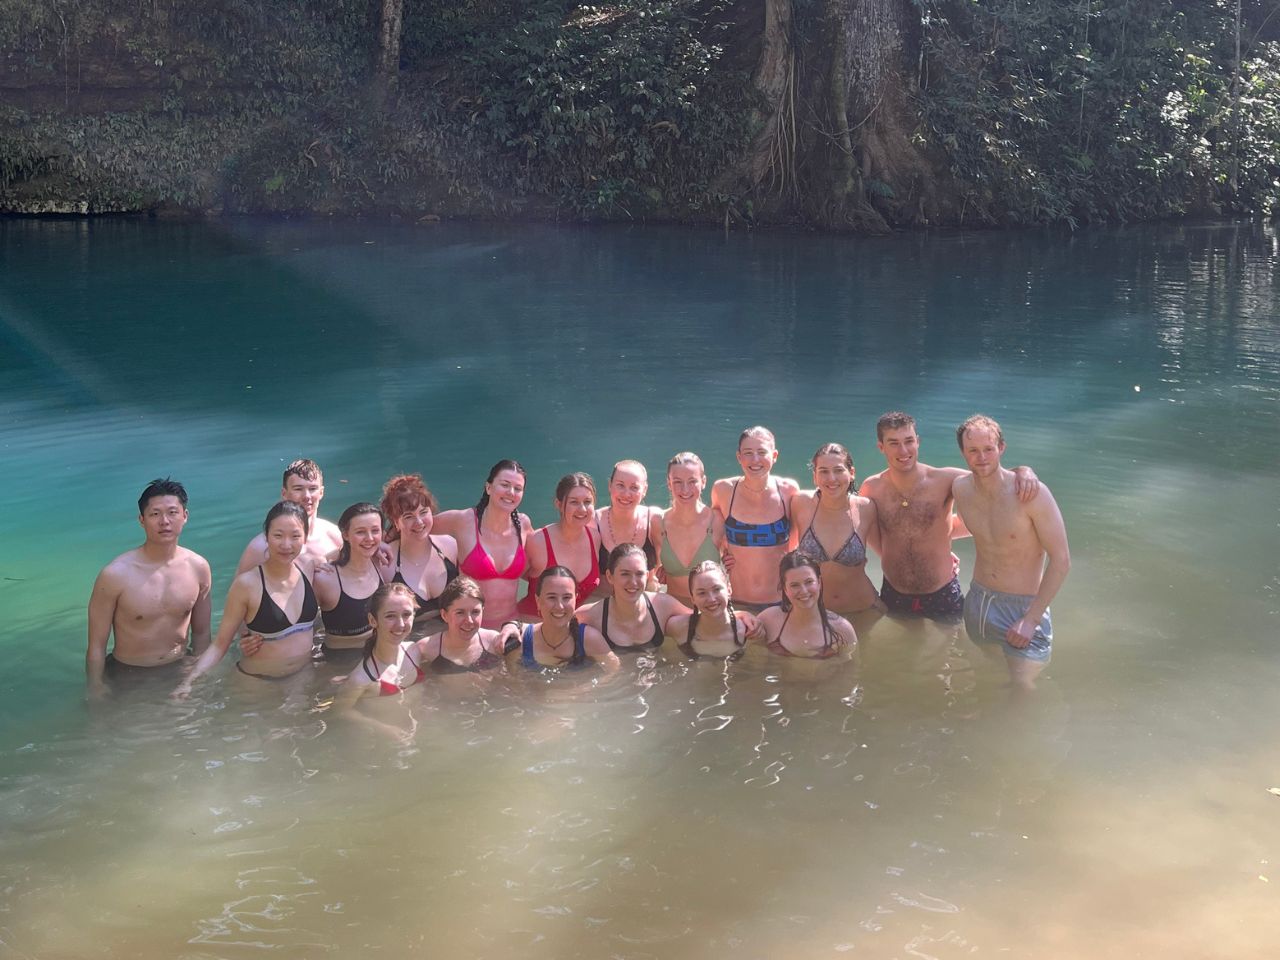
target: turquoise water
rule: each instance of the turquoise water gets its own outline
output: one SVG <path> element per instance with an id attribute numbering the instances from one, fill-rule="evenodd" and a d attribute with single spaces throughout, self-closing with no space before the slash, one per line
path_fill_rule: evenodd
<path id="1" fill-rule="evenodd" d="M 1274 898 L 1280 776 L 1276 463 L 1280 462 L 1280 292 L 1275 232 L 1255 225 L 1160 226 L 1099 231 L 863 239 L 662 229 L 0 220 L 0 609 L 0 731 L 0 942 L 17 956 L 303 956 L 428 948 L 464 956 L 869 956 L 1262 956 L 1280 930 Z M 626 670 L 616 682 L 445 684 L 378 709 L 411 732 L 399 743 L 333 718 L 323 677 L 287 696 L 212 684 L 205 698 L 182 707 L 139 699 L 90 713 L 81 701 L 85 599 L 98 568 L 138 540 L 135 497 L 153 475 L 182 478 L 193 497 L 184 543 L 210 559 L 220 599 L 240 550 L 277 494 L 283 464 L 310 455 L 325 467 L 329 518 L 400 470 L 420 470 L 446 507 L 473 503 L 490 462 L 513 456 L 530 468 L 526 510 L 545 523 L 557 476 L 581 468 L 602 479 L 623 456 L 648 463 L 662 504 L 661 468 L 675 450 L 698 450 L 713 475 L 731 474 L 738 431 L 762 421 L 779 435 L 780 473 L 797 477 L 820 442 L 844 441 L 863 476 L 881 468 L 873 421 L 891 407 L 917 416 L 925 461 L 959 465 L 953 425 L 977 409 L 1003 421 L 1011 463 L 1031 463 L 1064 508 L 1075 567 L 1055 607 L 1055 659 L 1033 703 L 1010 703 L 1001 672 L 960 636 L 881 621 L 864 638 L 861 664 L 807 677 L 755 657 L 728 669 L 670 658 Z"/>

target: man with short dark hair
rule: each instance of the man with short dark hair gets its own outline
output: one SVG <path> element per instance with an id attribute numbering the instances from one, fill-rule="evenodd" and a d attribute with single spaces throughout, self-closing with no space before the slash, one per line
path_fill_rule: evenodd
<path id="1" fill-rule="evenodd" d="M 96 699 L 110 692 L 107 680 L 120 682 L 129 677 L 152 675 L 162 667 L 178 671 L 190 644 L 198 655 L 210 641 L 210 567 L 203 557 L 177 544 L 188 517 L 187 494 L 181 483 L 166 478 L 152 481 L 139 498 L 139 522 L 145 532 L 144 544 L 113 559 L 97 576 L 88 605 L 88 641 L 86 657 L 86 677 L 89 696 Z M 109 654 L 106 647 L 114 634 L 114 645 Z"/>

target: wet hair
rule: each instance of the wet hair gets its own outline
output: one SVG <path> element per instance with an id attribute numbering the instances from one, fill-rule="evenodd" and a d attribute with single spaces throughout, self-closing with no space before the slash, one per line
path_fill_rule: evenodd
<path id="1" fill-rule="evenodd" d="M 381 502 L 381 511 L 384 516 L 384 522 L 391 521 L 384 537 L 389 543 L 399 539 L 399 532 L 394 523 L 401 516 L 426 508 L 434 514 L 438 511 L 438 502 L 425 484 L 421 476 L 415 473 L 394 476 L 384 484 Z"/>
<path id="2" fill-rule="evenodd" d="M 695 453 L 684 451 L 676 454 L 668 461 L 667 470 L 668 476 L 673 467 L 678 466 L 684 466 L 695 467 L 702 472 L 705 478 L 706 470 L 702 461 Z"/>
<path id="3" fill-rule="evenodd" d="M 617 565 L 625 558 L 632 555 L 639 555 L 645 563 L 646 572 L 648 568 L 648 559 L 643 550 L 639 545 L 627 542 L 618 544 L 608 555 L 606 566 L 606 571 L 611 574 L 615 572 Z"/>
<path id="4" fill-rule="evenodd" d="M 534 593 L 535 597 L 540 596 L 544 585 L 547 580 L 557 577 L 564 577 L 569 579 L 575 583 L 575 590 L 577 581 L 573 571 L 562 565 L 555 565 L 544 570 L 538 577 L 536 581 Z"/>
<path id="5" fill-rule="evenodd" d="M 289 477 L 293 475 L 307 481 L 323 482 L 323 475 L 318 465 L 313 459 L 301 458 L 295 460 L 288 465 L 282 475 L 282 487 L 287 488 Z"/>
<path id="6" fill-rule="evenodd" d="M 589 490 L 594 501 L 597 495 L 593 479 L 587 474 L 583 472 L 576 472 L 564 475 L 555 486 L 555 499 L 557 503 L 562 503 L 572 489 L 582 487 Z"/>
<path id="7" fill-rule="evenodd" d="M 965 434 L 969 428 L 987 429 L 995 435 L 998 444 L 1004 444 L 1004 439 L 1001 427 L 993 418 L 982 414 L 974 414 L 961 423 L 956 431 L 957 443 L 963 452 Z"/>
<path id="8" fill-rule="evenodd" d="M 756 425 L 743 430 L 739 437 L 738 446 L 740 449 L 744 440 L 751 438 L 765 440 L 776 449 L 777 444 L 773 433 L 767 427 Z"/>
<path id="9" fill-rule="evenodd" d="M 612 482 L 619 468 L 624 468 L 631 467 L 636 468 L 647 484 L 647 470 L 641 462 L 633 459 L 624 459 L 615 463 L 609 477 L 609 482 Z"/>
<path id="10" fill-rule="evenodd" d="M 712 572 L 719 573 L 727 585 L 728 583 L 728 575 L 723 565 L 719 561 L 713 560 L 705 560 L 698 563 L 690 569 L 688 576 L 688 582 L 690 594 L 692 594 L 693 588 L 693 581 L 696 576 Z"/>
<path id="11" fill-rule="evenodd" d="M 702 474 L 704 481 L 706 480 L 706 469 L 702 461 L 695 453 L 684 451 L 676 454 L 667 462 L 667 477 L 669 483 L 672 469 L 677 466 L 683 466 L 695 468 Z M 674 505 L 674 495 L 670 502 Z"/>
<path id="12" fill-rule="evenodd" d="M 282 516 L 290 516 L 299 521 L 303 528 L 305 535 L 309 536 L 309 519 L 303 507 L 291 501 L 280 501 L 269 510 L 263 524 L 264 536 L 268 533 L 271 525 L 276 519 Z"/>
<path id="13" fill-rule="evenodd" d="M 693 592 L 693 584 L 695 577 L 708 574 L 718 574 L 727 587 L 729 586 L 729 575 L 721 563 L 715 560 L 703 560 L 690 569 L 688 577 L 688 583 L 690 595 L 690 603 L 693 608 L 690 621 L 690 638 L 696 630 L 697 624 L 702 614 L 692 596 Z M 729 598 L 726 604 L 726 611 L 731 622 L 736 616 L 732 601 L 732 593 L 730 588 Z M 746 645 L 746 638 L 744 634 L 737 644 L 741 647 Z"/>
<path id="14" fill-rule="evenodd" d="M 527 478 L 526 470 L 519 462 L 509 459 L 503 459 L 494 464 L 489 473 L 485 484 L 491 484 L 499 473 L 506 470 L 517 472 L 523 478 Z M 490 499 L 487 489 L 481 496 L 475 507 L 477 522 L 481 519 Z M 518 510 L 513 510 L 511 516 L 515 529 L 519 532 L 521 525 Z"/>
<path id="15" fill-rule="evenodd" d="M 808 568 L 813 570 L 819 582 L 819 592 L 817 600 L 817 606 L 822 628 L 825 649 L 831 647 L 839 635 L 829 625 L 829 616 L 824 603 L 822 587 L 820 562 L 810 554 L 797 549 L 790 551 L 781 558 L 779 565 L 779 590 L 782 596 L 781 606 L 784 611 L 790 613 L 793 606 L 786 594 L 785 585 L 785 574 L 795 569 Z"/>
<path id="16" fill-rule="evenodd" d="M 361 502 L 352 505 L 345 509 L 339 518 L 338 526 L 342 536 L 342 546 L 338 557 L 335 562 L 336 566 L 346 566 L 350 560 L 351 552 L 350 542 L 347 537 L 349 526 L 356 516 L 368 514 L 378 515 L 380 527 L 385 525 L 385 518 L 381 509 L 375 504 L 368 502 Z"/>
<path id="17" fill-rule="evenodd" d="M 142 492 L 138 501 L 139 515 L 143 514 L 149 501 L 155 497 L 173 496 L 178 499 L 182 507 L 186 509 L 188 501 L 188 495 L 183 485 L 179 482 L 166 477 L 154 479 Z"/>
<path id="18" fill-rule="evenodd" d="M 840 456 L 851 476 L 849 487 L 846 492 L 852 494 L 855 490 L 856 474 L 852 457 L 847 448 L 838 443 L 831 442 L 820 446 L 811 459 L 809 464 L 810 472 L 816 472 L 818 458 L 823 456 L 832 455 Z"/>
<path id="19" fill-rule="evenodd" d="M 884 414 L 877 420 L 876 428 L 877 442 L 883 441 L 885 432 L 910 427 L 914 429 L 916 424 L 913 417 L 901 411 L 892 411 Z"/>
<path id="20" fill-rule="evenodd" d="M 575 604 L 576 602 L 576 578 L 572 570 L 562 565 L 555 565 L 544 570 L 537 579 L 535 586 L 534 597 L 540 598 L 544 584 L 550 579 L 558 577 L 566 578 L 575 584 Z M 569 634 L 572 638 L 579 630 L 580 625 L 576 615 L 571 617 L 568 626 Z"/>
<path id="21" fill-rule="evenodd" d="M 402 596 L 409 600 L 416 612 L 417 597 L 407 585 L 396 581 L 381 584 L 366 601 L 366 611 L 376 620 L 389 598 L 393 596 Z M 377 630 L 376 625 L 365 642 L 362 657 L 367 658 L 372 655 L 376 645 L 377 637 Z"/>
<path id="22" fill-rule="evenodd" d="M 484 597 L 479 583 L 463 573 L 451 579 L 438 597 L 439 608 L 442 612 L 459 599 L 463 597 L 469 597 L 484 603 Z"/>

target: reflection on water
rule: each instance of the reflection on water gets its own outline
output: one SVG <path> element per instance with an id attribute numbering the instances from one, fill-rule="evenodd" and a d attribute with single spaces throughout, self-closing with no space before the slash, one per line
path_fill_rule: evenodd
<path id="1" fill-rule="evenodd" d="M 860 240 L 671 231 L 236 223 L 228 225 L 0 221 L 0 438 L 6 461 L 0 529 L 0 688 L 0 945 L 15 957 L 406 955 L 498 957 L 890 957 L 1269 956 L 1280 927 L 1273 901 L 1278 773 L 1276 667 L 1280 341 L 1274 234 L 1250 225 Z M 664 502 L 658 469 L 676 449 L 693 447 L 717 475 L 730 472 L 736 432 L 752 421 L 774 425 L 791 476 L 820 441 L 846 441 L 863 476 L 877 470 L 873 418 L 893 406 L 920 418 L 925 460 L 954 465 L 951 425 L 976 408 L 1002 418 L 1015 462 L 1032 463 L 1062 504 L 1073 544 L 1074 572 L 1055 607 L 1055 656 L 1034 697 L 1014 697 L 1003 665 L 953 629 L 883 620 L 865 626 L 856 662 L 795 663 L 752 649 L 739 662 L 686 661 L 672 648 L 626 661 L 620 674 L 448 676 L 360 707 L 376 726 L 336 715 L 329 667 L 318 665 L 289 684 L 259 684 L 223 671 L 186 704 L 168 704 L 160 685 L 90 710 L 79 700 L 84 600 L 98 567 L 137 538 L 130 506 L 150 476 L 174 473 L 194 495 L 185 543 L 211 558 L 220 595 L 241 547 L 276 494 L 282 462 L 307 453 L 326 467 L 326 515 L 374 494 L 390 471 L 420 468 L 445 505 L 472 503 L 489 462 L 510 454 L 530 467 L 528 511 L 545 522 L 555 476 L 584 466 L 600 477 L 623 455 L 650 464 L 650 502 Z"/>

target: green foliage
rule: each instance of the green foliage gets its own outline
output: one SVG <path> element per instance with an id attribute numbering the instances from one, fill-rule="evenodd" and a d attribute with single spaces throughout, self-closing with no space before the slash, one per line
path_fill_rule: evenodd
<path id="1" fill-rule="evenodd" d="M 942 148 L 972 210 L 991 221 L 1074 223 L 1152 218 L 1220 204 L 1230 208 L 1268 211 L 1274 202 L 1280 127 L 1275 124 L 1280 48 L 1259 41 L 1245 70 L 1251 95 L 1242 114 L 1239 190 L 1225 191 L 1235 141 L 1231 119 L 1232 3 L 1208 1 L 1194 5 L 1164 0 L 1068 0 L 1052 3 L 1023 0 L 919 0 L 924 27 L 922 114 L 928 138 Z"/>
<path id="2" fill-rule="evenodd" d="M 108 199 L 112 202 L 275 212 L 569 213 L 586 217 L 716 218 L 742 201 L 721 195 L 747 150 L 753 102 L 749 77 L 757 10 L 741 0 L 622 0 L 606 5 L 582 5 L 572 0 L 460 0 L 450 3 L 405 2 L 401 78 L 389 102 L 372 81 L 379 5 L 371 0 L 0 0 L 0 35 L 8 107 L 0 109 L 0 197 Z M 1276 205 L 1280 165 L 1280 15 L 1272 16 L 1280 0 L 1246 0 L 1238 123 L 1233 92 L 1234 0 L 901 0 L 920 11 L 920 138 L 926 152 L 948 165 L 961 216 L 995 222 L 1084 222 L 1146 218 L 1192 210 L 1269 211 Z M 826 0 L 794 0 L 800 71 L 827 41 L 804 30 L 830 30 Z M 800 117 L 822 117 L 822 82 L 798 82 Z M 901 182 L 865 182 L 867 196 L 888 202 L 909 193 Z"/>
<path id="3" fill-rule="evenodd" d="M 629 217 L 679 208 L 696 211 L 711 200 L 713 178 L 739 154 L 746 135 L 746 109 L 725 72 L 715 69 L 723 50 L 700 36 L 693 3 L 683 0 L 628 0 L 610 6 L 567 6 L 561 2 L 543 2 L 528 7 L 517 25 L 496 35 L 473 34 L 465 59 L 475 94 L 468 100 L 476 131 L 495 140 L 511 162 L 506 169 L 516 193 L 556 197 L 580 214 Z"/>
<path id="4" fill-rule="evenodd" d="M 596 216 L 696 210 L 709 200 L 711 178 L 735 156 L 746 130 L 733 77 L 715 73 L 721 49 L 701 36 L 700 8 L 715 9 L 721 0 L 629 1 L 603 8 L 546 0 L 531 5 L 508 0 L 467 0 L 451 4 L 405 4 L 403 72 L 396 102 L 375 101 L 369 80 L 376 38 L 376 4 L 355 0 L 0 0 L 0 37 L 13 49 L 9 62 L 30 94 L 28 118 L 0 128 L 0 190 L 45 176 L 58 155 L 68 155 L 67 173 L 89 190 L 122 183 L 139 196 L 185 205 L 273 211 L 393 209 L 414 204 L 502 213 L 527 202 Z M 131 90 L 122 105 L 100 101 L 115 90 Z"/>

